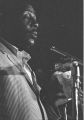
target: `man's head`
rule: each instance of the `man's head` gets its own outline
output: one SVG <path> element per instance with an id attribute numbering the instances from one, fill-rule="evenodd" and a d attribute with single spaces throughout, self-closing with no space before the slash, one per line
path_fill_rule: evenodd
<path id="1" fill-rule="evenodd" d="M 2 22 L 0 26 L 1 29 L 0 36 L 4 37 L 7 41 L 13 44 L 22 49 L 26 49 L 25 48 L 27 49 L 27 46 L 29 49 L 29 46 L 33 46 L 35 42 L 37 39 L 37 29 L 38 27 L 36 15 L 35 11 L 31 3 L 25 2 L 18 2 L 18 4 L 13 5 L 16 7 L 12 7 L 11 3 L 10 6 L 6 6 L 5 9 L 2 10 L 3 15 L 2 18 Z"/>
<path id="2" fill-rule="evenodd" d="M 37 39 L 37 31 L 38 25 L 36 15 L 34 8 L 30 5 L 27 5 L 22 15 L 22 19 L 26 32 L 25 30 L 26 34 L 26 40 L 32 47 Z"/>

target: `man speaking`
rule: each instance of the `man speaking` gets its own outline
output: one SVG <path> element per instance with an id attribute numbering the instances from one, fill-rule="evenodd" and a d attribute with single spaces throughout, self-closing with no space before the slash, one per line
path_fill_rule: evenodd
<path id="1" fill-rule="evenodd" d="M 18 42 L 16 39 L 12 41 L 11 37 L 7 37 L 7 35 L 8 35 L 12 36 L 9 34 L 4 34 L 8 32 L 12 34 L 11 30 L 14 28 L 10 29 L 11 28 L 10 21 L 12 24 L 11 19 L 12 19 L 9 13 L 6 15 L 10 17 L 6 19 L 9 21 L 6 23 L 7 22 L 4 18 L 2 22 L 5 21 L 5 24 L 3 22 L 3 29 L 1 29 L 1 36 L 3 37 L 0 37 L 0 120 L 48 120 L 47 115 L 45 109 L 40 100 L 39 95 L 40 90 L 36 80 L 36 77 L 34 73 L 28 64 L 28 62 L 30 59 L 31 58 L 29 54 L 23 50 L 21 50 L 22 49 L 28 47 L 29 43 L 31 45 L 33 45 L 37 37 L 37 29 L 38 25 L 36 22 L 36 18 L 35 11 L 32 6 L 26 3 L 24 6 L 25 6 L 20 18 L 21 22 L 23 25 L 25 30 L 26 36 L 24 39 L 24 40 L 19 39 Z M 12 7 L 9 5 L 11 9 L 8 8 L 14 18 L 14 14 L 17 16 L 18 11 L 13 11 Z M 9 26 L 10 32 L 5 29 L 9 27 L 6 26 Z M 17 47 L 19 46 L 19 42 L 20 43 L 20 51 Z M 19 30 L 17 34 L 21 35 L 20 31 Z M 16 27 L 17 29 L 17 25 L 15 23 Z M 16 21 L 16 18 L 13 20 Z M 11 10 L 14 12 L 12 13 Z M 3 39 L 6 38 L 7 40 Z M 7 13 L 7 11 L 4 12 Z M 6 30 L 6 32 L 2 32 L 5 31 Z M 15 43 L 14 44 L 14 45 L 11 44 Z M 4 17 L 3 13 L 2 14 Z"/>

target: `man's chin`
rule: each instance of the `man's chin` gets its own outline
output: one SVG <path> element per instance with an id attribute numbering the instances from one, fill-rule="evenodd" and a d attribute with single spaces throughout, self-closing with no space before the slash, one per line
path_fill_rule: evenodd
<path id="1" fill-rule="evenodd" d="M 29 39 L 28 42 L 31 47 L 34 46 L 35 42 L 34 39 Z"/>

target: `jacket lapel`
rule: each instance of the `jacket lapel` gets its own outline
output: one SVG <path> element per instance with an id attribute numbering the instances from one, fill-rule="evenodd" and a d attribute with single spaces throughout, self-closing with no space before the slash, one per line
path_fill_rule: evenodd
<path id="1" fill-rule="evenodd" d="M 16 66 L 16 69 L 19 70 L 20 74 L 24 74 L 25 77 L 26 77 L 27 81 L 29 81 L 30 82 L 30 84 L 32 84 L 31 81 L 29 80 L 29 76 L 26 73 L 21 63 L 20 62 L 17 57 L 4 45 L 2 43 L 0 43 L 0 51 L 2 51 L 2 53 L 4 53 L 11 63 L 12 62 L 13 65 Z M 30 67 L 29 68 L 30 68 Z M 30 70 L 30 69 L 29 69 Z M 31 71 L 30 72 L 31 72 Z"/>

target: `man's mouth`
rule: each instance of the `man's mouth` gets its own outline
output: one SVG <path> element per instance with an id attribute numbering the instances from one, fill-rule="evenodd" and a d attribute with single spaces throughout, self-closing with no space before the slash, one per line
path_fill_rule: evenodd
<path id="1" fill-rule="evenodd" d="M 33 37 L 36 38 L 37 38 L 37 32 L 35 30 L 32 34 Z"/>

